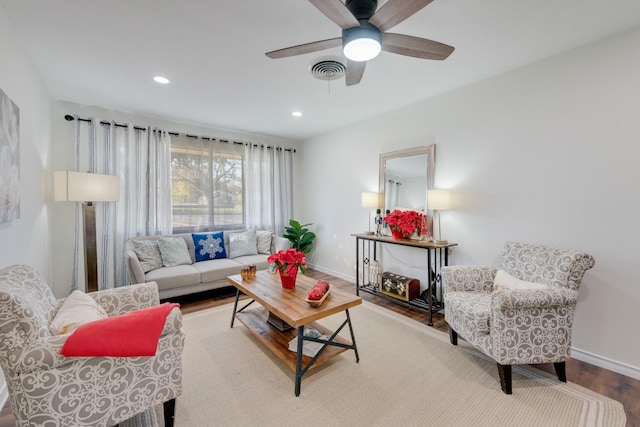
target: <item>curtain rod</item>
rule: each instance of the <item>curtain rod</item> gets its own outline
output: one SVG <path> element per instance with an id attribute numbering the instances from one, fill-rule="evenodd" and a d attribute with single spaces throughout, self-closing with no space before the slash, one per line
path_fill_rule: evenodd
<path id="1" fill-rule="evenodd" d="M 265 147 L 268 149 L 272 149 L 296 152 L 295 148 L 289 148 L 279 147 L 249 142 L 231 141 L 224 139 L 209 137 L 187 134 L 185 132 L 184 136 L 191 138 L 216 141 L 217 140 L 224 143 L 232 143 L 238 145 L 250 145 L 256 147 Z M 100 124 L 105 125 L 112 125 L 118 127 L 128 127 L 128 125 L 116 123 L 117 122 L 100 121 Z M 68 121 L 72 121 L 76 119 L 74 116 L 67 114 L 63 117 Z M 77 117 L 77 121 L 92 122 L 92 119 Z M 137 130 L 142 130 L 146 132 L 147 128 L 135 125 L 132 127 Z M 181 135 L 178 132 L 168 131 L 169 135 L 177 136 Z"/>

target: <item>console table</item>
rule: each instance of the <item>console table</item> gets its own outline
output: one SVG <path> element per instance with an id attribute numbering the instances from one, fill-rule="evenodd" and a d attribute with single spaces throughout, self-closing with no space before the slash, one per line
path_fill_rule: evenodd
<path id="1" fill-rule="evenodd" d="M 438 244 L 428 241 L 404 239 L 398 240 L 385 236 L 377 236 L 373 234 L 352 234 L 356 239 L 356 295 L 363 291 L 408 307 L 414 308 L 428 313 L 428 325 L 433 327 L 433 313 L 442 310 L 444 306 L 442 296 L 442 285 L 440 275 L 440 267 L 448 265 L 448 248 L 457 246 L 457 243 Z M 377 259 L 378 247 L 383 245 L 397 245 L 425 250 L 426 254 L 428 277 L 427 289 L 420 293 L 419 297 L 409 301 L 405 301 L 383 294 L 375 283 L 371 283 L 371 278 L 369 272 L 370 262 Z M 361 284 L 360 277 L 360 271 L 363 272 Z"/>

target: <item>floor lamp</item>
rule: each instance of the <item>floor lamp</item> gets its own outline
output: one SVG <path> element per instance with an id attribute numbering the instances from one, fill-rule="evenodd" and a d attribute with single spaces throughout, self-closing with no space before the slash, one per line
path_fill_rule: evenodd
<path id="1" fill-rule="evenodd" d="M 368 231 L 364 234 L 375 234 L 371 230 L 371 209 L 379 208 L 380 193 L 370 192 L 363 192 L 361 197 L 362 207 L 368 209 L 369 213 L 369 222 Z"/>
<path id="2" fill-rule="evenodd" d="M 435 244 L 446 244 L 449 242 L 447 240 L 443 240 L 441 235 L 440 214 L 440 210 L 447 210 L 451 208 L 450 199 L 450 194 L 449 190 L 437 189 L 428 190 L 427 197 L 427 203 L 428 209 L 430 209 L 437 213 L 438 219 L 438 240 L 434 240 Z"/>
<path id="3" fill-rule="evenodd" d="M 119 198 L 119 180 L 117 176 L 69 171 L 54 172 L 54 201 L 82 202 L 83 216 L 84 244 L 86 292 L 98 291 L 98 277 L 97 268 L 98 264 L 96 238 L 95 202 L 117 202 Z"/>

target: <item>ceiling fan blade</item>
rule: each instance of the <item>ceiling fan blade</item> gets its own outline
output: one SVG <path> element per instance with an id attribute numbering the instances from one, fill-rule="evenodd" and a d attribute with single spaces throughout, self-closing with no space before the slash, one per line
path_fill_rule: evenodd
<path id="1" fill-rule="evenodd" d="M 346 86 L 351 86 L 360 83 L 366 67 L 366 61 L 354 61 L 348 60 L 347 63 L 345 80 L 346 82 Z"/>
<path id="2" fill-rule="evenodd" d="M 398 24 L 414 14 L 432 2 L 434 0 L 388 0 L 368 21 L 379 29 L 384 32 Z"/>
<path id="3" fill-rule="evenodd" d="M 438 42 L 417 37 L 399 34 L 389 33 L 382 33 L 382 50 L 397 54 L 419 58 L 437 60 L 441 60 L 445 59 L 454 51 L 454 47 Z"/>
<path id="4" fill-rule="evenodd" d="M 331 48 L 341 46 L 342 42 L 342 38 L 333 38 L 289 47 L 269 52 L 265 55 L 273 59 L 288 57 L 319 51 Z"/>
<path id="5" fill-rule="evenodd" d="M 321 11 L 324 15 L 343 29 L 345 29 L 359 26 L 360 24 L 351 12 L 341 0 L 309 0 L 315 7 Z"/>

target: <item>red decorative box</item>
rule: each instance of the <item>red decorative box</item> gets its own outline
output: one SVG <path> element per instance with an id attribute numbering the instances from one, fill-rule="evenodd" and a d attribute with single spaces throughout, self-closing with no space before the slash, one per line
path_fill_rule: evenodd
<path id="1" fill-rule="evenodd" d="M 410 301 L 419 297 L 420 291 L 420 282 L 418 279 L 410 278 L 390 272 L 382 272 L 381 289 L 382 293 L 404 301 Z"/>

